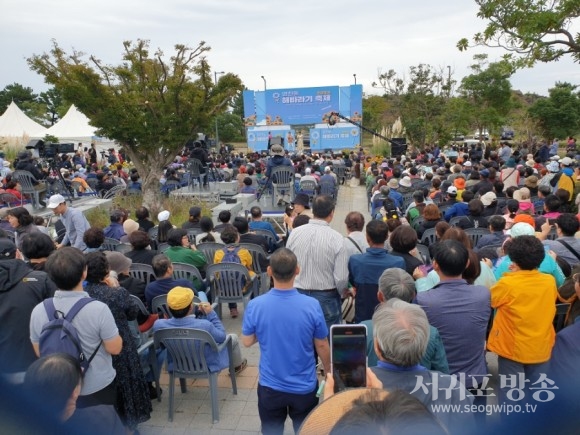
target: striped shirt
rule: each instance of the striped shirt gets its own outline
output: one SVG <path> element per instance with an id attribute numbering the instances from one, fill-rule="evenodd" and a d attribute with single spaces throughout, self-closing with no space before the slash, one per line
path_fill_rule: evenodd
<path id="1" fill-rule="evenodd" d="M 348 256 L 343 236 L 335 230 L 331 228 L 327 222 L 319 219 L 312 219 L 308 224 L 298 227 L 291 232 L 286 246 L 297 256 L 300 271 L 295 280 L 294 285 L 298 288 L 306 290 L 326 290 L 336 288 L 340 294 L 348 287 Z"/>

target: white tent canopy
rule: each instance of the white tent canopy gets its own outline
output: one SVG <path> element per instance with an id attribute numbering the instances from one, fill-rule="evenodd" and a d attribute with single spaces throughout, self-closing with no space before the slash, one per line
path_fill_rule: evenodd
<path id="1" fill-rule="evenodd" d="M 90 142 L 96 134 L 95 135 L 96 128 L 90 125 L 90 120 L 82 113 L 77 109 L 75 105 L 71 105 L 71 106 L 63 118 L 58 122 L 47 130 L 46 134 L 54 136 L 58 138 L 60 142 Z"/>
<path id="2" fill-rule="evenodd" d="M 46 133 L 47 129 L 31 119 L 13 102 L 12 101 L 2 116 L 0 116 L 0 137 L 22 137 L 26 136 L 31 137 L 43 137 Z"/>

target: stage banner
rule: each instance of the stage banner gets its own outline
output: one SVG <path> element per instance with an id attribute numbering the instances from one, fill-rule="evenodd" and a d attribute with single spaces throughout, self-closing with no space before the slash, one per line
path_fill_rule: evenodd
<path id="1" fill-rule="evenodd" d="M 243 92 L 244 118 L 247 120 L 255 119 L 256 108 L 255 107 L 255 91 L 245 90 Z M 248 124 L 248 121 L 246 121 L 246 126 L 250 126 L 254 124 Z"/>
<path id="2" fill-rule="evenodd" d="M 264 92 L 265 96 L 265 111 L 264 118 L 261 118 L 260 113 L 256 113 L 257 117 L 257 124 L 261 125 L 264 120 L 266 125 L 303 124 L 326 122 L 330 113 L 334 111 L 338 111 L 339 105 L 339 88 L 336 86 L 328 87 L 297 88 L 268 90 Z M 256 92 L 256 100 L 258 96 Z"/>
<path id="3" fill-rule="evenodd" d="M 310 129 L 310 145 L 312 150 L 323 151 L 328 149 L 335 150 L 350 149 L 359 146 L 360 142 L 360 129 L 354 125 L 349 126 L 341 125 L 329 126 L 319 125 L 314 128 Z"/>

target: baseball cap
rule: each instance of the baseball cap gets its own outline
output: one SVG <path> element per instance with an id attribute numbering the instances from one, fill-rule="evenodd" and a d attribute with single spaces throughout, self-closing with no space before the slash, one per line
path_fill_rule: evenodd
<path id="1" fill-rule="evenodd" d="M 6 238 L 0 238 L 0 260 L 13 259 L 15 258 L 16 251 L 17 249 L 15 244 L 10 239 Z"/>
<path id="2" fill-rule="evenodd" d="M 560 160 L 560 164 L 564 166 L 571 166 L 573 162 L 573 160 L 569 157 L 564 157 L 564 158 Z"/>
<path id="3" fill-rule="evenodd" d="M 66 201 L 64 197 L 63 196 L 59 194 L 54 194 L 56 195 L 52 195 L 49 199 L 49 201 L 46 207 L 52 209 L 56 208 L 57 206 Z"/>
<path id="4" fill-rule="evenodd" d="M 169 220 L 170 214 L 170 212 L 166 210 L 162 210 L 158 215 L 158 221 L 160 222 L 164 221 Z"/>
<path id="5" fill-rule="evenodd" d="M 452 195 L 457 195 L 457 188 L 453 186 L 450 186 L 447 190 L 447 194 Z"/>
<path id="6" fill-rule="evenodd" d="M 482 201 L 483 205 L 487 207 L 488 206 L 492 204 L 497 198 L 496 194 L 495 193 L 490 191 L 485 194 L 481 196 L 480 200 Z"/>
<path id="7" fill-rule="evenodd" d="M 201 208 L 197 206 L 194 206 L 189 209 L 189 215 L 193 217 L 199 217 L 201 214 L 202 209 Z"/>
<path id="8" fill-rule="evenodd" d="M 463 165 L 463 166 L 470 167 L 472 166 L 472 162 L 470 161 L 466 161 Z"/>
<path id="9" fill-rule="evenodd" d="M 169 291 L 167 295 L 167 304 L 169 308 L 176 310 L 184 309 L 190 306 L 192 302 L 194 297 L 194 293 L 191 289 L 184 287 L 180 287 L 178 286 Z"/>

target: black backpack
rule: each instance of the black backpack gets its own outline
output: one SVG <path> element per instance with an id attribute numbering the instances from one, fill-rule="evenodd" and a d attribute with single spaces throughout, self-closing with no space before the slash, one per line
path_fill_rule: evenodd
<path id="1" fill-rule="evenodd" d="M 56 353 L 66 353 L 78 360 L 84 373 L 85 373 L 101 345 L 100 343 L 88 360 L 84 355 L 76 327 L 72 324 L 72 320 L 85 305 L 95 300 L 92 298 L 83 298 L 77 301 L 71 308 L 66 316 L 61 311 L 57 311 L 54 305 L 54 298 L 49 298 L 43 302 L 49 321 L 43 327 L 40 336 L 39 343 L 40 357 Z"/>

